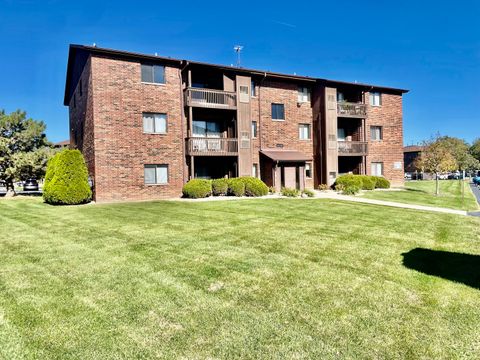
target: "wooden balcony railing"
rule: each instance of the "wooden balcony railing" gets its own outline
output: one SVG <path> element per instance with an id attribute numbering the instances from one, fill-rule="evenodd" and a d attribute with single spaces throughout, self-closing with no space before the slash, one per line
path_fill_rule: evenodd
<path id="1" fill-rule="evenodd" d="M 231 92 L 219 90 L 212 89 L 198 88 L 187 88 L 185 92 L 185 103 L 189 106 L 210 108 L 231 109 L 236 109 L 237 103 L 237 97 L 235 92 Z"/>
<path id="2" fill-rule="evenodd" d="M 338 152 L 338 156 L 363 156 L 367 155 L 367 142 L 351 141 L 338 141 L 337 144 Z"/>
<path id="3" fill-rule="evenodd" d="M 215 156 L 234 156 L 238 155 L 238 142 L 236 138 L 211 138 L 197 137 L 187 138 L 186 149 L 187 155 Z"/>
<path id="4" fill-rule="evenodd" d="M 337 102 L 337 115 L 339 116 L 346 117 L 365 118 L 367 114 L 366 111 L 366 105 L 362 103 Z"/>

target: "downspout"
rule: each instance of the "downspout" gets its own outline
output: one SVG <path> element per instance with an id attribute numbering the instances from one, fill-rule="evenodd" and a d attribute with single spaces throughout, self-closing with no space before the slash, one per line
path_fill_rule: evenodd
<path id="1" fill-rule="evenodd" d="M 181 126 L 182 142 L 182 154 L 183 158 L 182 163 L 183 164 L 182 169 L 183 183 L 186 183 L 186 176 L 185 171 L 186 165 L 185 163 L 186 159 L 185 146 L 186 148 L 184 127 L 186 126 L 186 121 L 184 111 L 185 111 L 184 107 L 184 103 L 183 84 L 182 73 L 189 64 L 189 62 L 185 60 L 185 64 L 181 70 L 180 68 L 178 73 L 179 79 L 179 88 L 181 107 L 181 118 L 182 122 Z"/>

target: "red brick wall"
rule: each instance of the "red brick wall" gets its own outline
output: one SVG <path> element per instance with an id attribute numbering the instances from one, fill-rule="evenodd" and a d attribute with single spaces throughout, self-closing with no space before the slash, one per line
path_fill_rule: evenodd
<path id="1" fill-rule="evenodd" d="M 166 85 L 141 83 L 141 63 L 97 57 L 93 57 L 92 62 L 95 129 L 95 185 L 97 201 L 145 200 L 180 196 L 185 173 L 184 154 L 184 145 L 185 123 L 182 123 L 181 84 L 178 68 L 166 67 Z M 143 134 L 142 112 L 167 113 L 168 134 Z M 144 164 L 168 164 L 169 183 L 165 185 L 144 185 Z"/>
<path id="2" fill-rule="evenodd" d="M 91 60 L 89 59 L 86 64 L 80 78 L 82 85 L 82 91 L 80 91 L 80 80 L 70 101 L 69 110 L 70 132 L 70 148 L 77 148 L 82 152 L 85 159 L 90 176 L 95 175 L 95 162 L 94 139 L 93 104 L 91 65 Z"/>
<path id="3" fill-rule="evenodd" d="M 251 103 L 252 115 L 252 120 L 257 121 L 258 127 L 258 138 L 253 140 L 253 163 L 259 163 L 259 152 L 260 148 L 275 148 L 277 144 L 283 144 L 283 149 L 289 149 L 298 150 L 309 156 L 313 159 L 313 142 L 312 138 L 313 134 L 313 119 L 311 102 L 298 104 L 298 84 L 292 83 L 273 81 L 265 81 L 258 84 L 257 93 L 257 97 L 253 98 Z M 272 120 L 271 113 L 271 103 L 277 103 L 284 104 L 285 114 L 285 121 L 280 121 Z M 299 140 L 299 124 L 310 124 L 311 130 L 311 140 Z M 306 188 L 313 188 L 313 179 L 306 178 Z M 312 174 L 313 172 L 313 163 L 312 166 Z"/>
<path id="4" fill-rule="evenodd" d="M 369 106 L 369 93 L 366 94 L 367 111 L 368 117 L 366 122 L 367 128 L 368 151 L 367 162 L 367 174 L 371 173 L 371 162 L 383 162 L 384 170 L 384 176 L 391 181 L 392 185 L 403 185 L 404 181 L 403 162 L 403 134 L 402 111 L 402 96 L 382 93 L 382 105 L 378 107 Z M 370 126 L 382 126 L 383 132 L 383 141 L 371 141 L 370 130 Z M 398 170 L 394 168 L 394 162 L 398 162 L 402 165 Z"/>

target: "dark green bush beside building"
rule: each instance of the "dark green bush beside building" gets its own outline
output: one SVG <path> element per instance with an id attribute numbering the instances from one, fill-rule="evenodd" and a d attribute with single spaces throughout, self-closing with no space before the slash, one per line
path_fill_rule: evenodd
<path id="1" fill-rule="evenodd" d="M 341 190 L 345 194 L 352 195 L 357 193 L 361 190 L 373 190 L 376 188 L 384 188 L 382 189 L 390 188 L 390 182 L 386 179 L 382 177 L 378 176 L 358 175 L 350 174 L 346 174 L 338 177 L 334 185 L 337 190 Z"/>
<path id="2" fill-rule="evenodd" d="M 210 196 L 212 193 L 212 181 L 204 179 L 192 179 L 184 185 L 182 190 L 184 197 L 191 198 L 204 198 Z"/>
<path id="3" fill-rule="evenodd" d="M 230 178 L 232 179 L 228 179 L 228 195 L 238 196 L 238 197 L 246 195 L 245 194 L 245 184 L 242 180 L 241 178 Z"/>
<path id="4" fill-rule="evenodd" d="M 71 150 L 67 149 L 58 153 L 48 162 L 43 191 L 43 195 L 44 201 L 50 204 L 63 205 L 71 205 L 87 203 L 91 200 L 92 194 L 88 181 L 88 173 L 83 156 L 79 150 Z"/>
<path id="5" fill-rule="evenodd" d="M 261 180 L 257 178 L 253 177 L 241 177 L 240 179 L 244 182 L 245 186 L 245 195 L 254 197 L 263 196 L 267 195 L 269 191 L 268 186 Z"/>
<path id="6" fill-rule="evenodd" d="M 221 179 L 216 179 L 212 180 L 212 192 L 214 196 L 216 196 L 227 195 L 228 191 L 228 182 L 226 178 L 219 178 Z"/>

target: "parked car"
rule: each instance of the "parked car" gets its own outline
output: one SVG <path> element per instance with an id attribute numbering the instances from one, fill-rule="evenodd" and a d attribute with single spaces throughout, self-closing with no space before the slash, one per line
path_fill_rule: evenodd
<path id="1" fill-rule="evenodd" d="M 4 181 L 0 181 L 0 193 L 6 193 L 7 191 L 6 183 Z"/>
<path id="2" fill-rule="evenodd" d="M 438 174 L 438 179 L 441 180 L 447 180 L 448 178 L 448 174 L 446 173 L 442 173 Z"/>
<path id="3" fill-rule="evenodd" d="M 406 181 L 407 180 L 412 180 L 412 174 L 410 173 L 405 173 L 404 177 Z"/>
<path id="4" fill-rule="evenodd" d="M 472 179 L 472 180 L 475 185 L 480 186 L 480 176 L 477 176 Z"/>
<path id="5" fill-rule="evenodd" d="M 39 186 L 37 181 L 35 180 L 37 179 L 30 178 L 24 182 L 23 187 L 24 191 L 39 191 Z"/>

